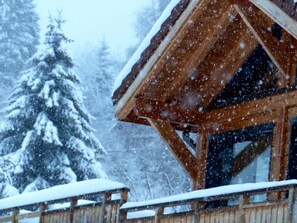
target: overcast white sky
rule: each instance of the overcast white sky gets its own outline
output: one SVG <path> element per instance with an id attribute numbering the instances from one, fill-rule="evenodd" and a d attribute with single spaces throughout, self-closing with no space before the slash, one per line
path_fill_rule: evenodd
<path id="1" fill-rule="evenodd" d="M 138 10 L 147 4 L 151 0 L 34 0 L 37 7 L 37 11 L 40 17 L 40 23 L 43 33 L 48 22 L 48 18 L 49 14 L 56 15 L 58 10 L 62 10 L 63 16 L 68 22 L 64 25 L 64 31 L 67 36 L 75 41 L 70 48 L 75 52 L 93 46 L 103 38 L 108 42 L 111 48 L 112 52 L 116 52 L 123 53 L 124 49 L 135 41 L 132 25 L 135 20 L 135 16 Z"/>

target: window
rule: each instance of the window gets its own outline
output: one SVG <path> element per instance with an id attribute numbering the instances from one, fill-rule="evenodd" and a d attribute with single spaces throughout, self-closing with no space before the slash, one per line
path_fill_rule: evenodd
<path id="1" fill-rule="evenodd" d="M 206 182 L 206 188 L 215 187 L 225 185 L 245 183 L 264 182 L 269 180 L 270 155 L 272 142 L 273 124 L 266 124 L 257 126 L 245 128 L 240 130 L 213 135 L 209 137 L 209 144 L 207 161 Z M 226 205 L 233 201 L 225 201 L 223 202 L 212 202 L 207 205 L 207 207 L 212 207 Z M 255 201 L 263 200 L 264 195 L 260 195 L 252 199 Z"/>

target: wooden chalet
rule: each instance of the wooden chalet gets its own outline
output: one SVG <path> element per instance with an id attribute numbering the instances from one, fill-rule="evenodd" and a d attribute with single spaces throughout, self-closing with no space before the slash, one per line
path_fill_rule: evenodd
<path id="1" fill-rule="evenodd" d="M 129 189 L 119 183 L 97 180 L 52 188 L 30 194 L 25 194 L 0 200 L 0 222 L 32 222 L 53 223 L 57 222 L 82 223 L 180 223 L 297 223 L 297 179 L 297 158 L 297 4 L 295 0 L 174 0 L 170 4 L 168 17 L 162 16 L 158 22 L 163 23 L 157 31 L 154 27 L 148 37 L 150 42 L 142 49 L 143 53 L 136 52 L 121 74 L 120 84 L 113 95 L 117 118 L 122 121 L 152 126 L 167 144 L 193 181 L 194 191 L 179 195 L 142 202 L 127 202 Z M 66 191 L 65 196 L 59 191 Z"/>
<path id="2" fill-rule="evenodd" d="M 297 62 L 297 3 L 293 0 L 228 0 L 224 1 L 208 0 L 181 0 L 174 8 L 138 59 L 124 69 L 124 77 L 113 95 L 117 118 L 122 121 L 152 126 L 167 144 L 193 181 L 195 189 L 204 189 L 233 184 L 289 180 L 297 178 L 297 84 L 296 80 Z M 288 200 L 288 193 L 271 193 L 266 196 L 267 202 Z M 205 206 L 225 207 L 222 202 L 209 202 Z M 275 222 L 262 220 L 257 222 Z M 178 132 L 183 131 L 183 138 Z M 188 147 L 194 147 L 194 151 Z"/>

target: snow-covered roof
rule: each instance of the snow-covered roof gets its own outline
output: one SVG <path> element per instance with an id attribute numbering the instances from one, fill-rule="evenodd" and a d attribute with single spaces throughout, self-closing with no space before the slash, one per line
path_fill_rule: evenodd
<path id="1" fill-rule="evenodd" d="M 165 21 L 171 14 L 171 12 L 177 4 L 178 4 L 179 0 L 172 0 L 161 15 L 159 19 L 156 22 L 139 47 L 128 62 L 120 73 L 115 80 L 114 89 L 115 90 L 119 87 L 125 77 L 131 72 L 132 68 L 134 65 L 141 57 L 142 52 L 150 45 L 152 39 L 160 30 L 162 25 Z"/>
<path id="2" fill-rule="evenodd" d="M 0 210 L 11 209 L 17 207 L 24 207 L 32 204 L 51 203 L 55 201 L 61 200 L 69 198 L 75 198 L 88 195 L 104 193 L 105 192 L 115 192 L 123 190 L 129 190 L 124 184 L 104 179 L 94 179 L 90 180 L 73 183 L 63 185 L 55 186 L 51 188 L 46 189 L 34 192 L 18 195 L 0 200 Z"/>
<path id="3" fill-rule="evenodd" d="M 171 0 L 171 1 L 163 12 L 139 47 L 117 77 L 114 84 L 113 93 L 117 92 L 116 91 L 124 81 L 130 82 L 130 77 L 133 81 L 134 77 L 135 79 L 134 75 L 137 75 L 138 71 L 142 69 L 142 68 L 149 58 L 155 51 L 159 45 L 164 39 L 176 21 L 185 9 L 188 4 L 191 0 Z M 120 97 L 122 94 L 120 91 Z M 124 80 L 128 78 L 129 80 Z"/>
<path id="4" fill-rule="evenodd" d="M 180 16 L 185 10 L 191 1 L 192 0 L 172 0 L 168 6 L 157 21 L 140 46 L 117 77 L 114 84 L 113 93 L 113 100 L 115 105 L 125 93 L 137 76 L 142 69 L 145 65 L 148 60 L 154 53 L 169 32 Z M 297 22 L 296 0 L 290 0 L 284 4 L 282 0 L 277 0 L 272 2 L 275 4 L 290 17 Z M 256 5 L 260 1 L 256 0 L 251 1 Z M 263 2 L 269 2 L 272 0 L 267 0 Z"/>
<path id="5" fill-rule="evenodd" d="M 148 208 L 155 205 L 161 204 L 163 205 L 175 203 L 180 203 L 196 199 L 201 199 L 218 196 L 244 193 L 245 192 L 253 192 L 258 190 L 262 190 L 271 189 L 277 187 L 292 185 L 297 185 L 297 180 L 287 180 L 289 181 L 273 182 L 266 182 L 254 183 L 240 184 L 224 186 L 213 188 L 201 190 L 194 191 L 177 195 L 147 201 L 137 202 L 129 202 L 122 205 L 121 209 L 135 209 L 144 207 Z"/>

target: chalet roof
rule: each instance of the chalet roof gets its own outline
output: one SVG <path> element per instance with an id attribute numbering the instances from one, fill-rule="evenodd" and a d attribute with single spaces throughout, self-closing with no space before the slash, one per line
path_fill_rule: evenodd
<path id="1" fill-rule="evenodd" d="M 165 11 L 171 8 L 171 4 L 175 4 L 168 17 L 164 17 L 165 13 L 162 14 L 160 18 L 156 23 L 161 23 L 160 29 L 155 33 L 154 27 L 151 29 L 153 37 L 149 33 L 145 39 L 150 42 L 148 46 L 144 45 L 145 49 L 143 50 L 143 46 L 138 47 L 140 48 L 136 51 L 140 50 L 141 56 L 137 55 L 135 56 L 139 58 L 133 58 L 135 54 L 132 57 L 117 78 L 114 88 L 113 100 L 116 104 L 123 95 L 129 87 L 140 71 L 148 60 L 153 54 L 162 41 L 164 40 L 168 33 L 187 6 L 191 0 L 180 0 L 182 1 L 176 0 L 177 1 L 172 0 L 169 7 L 166 8 Z M 179 2 L 176 4 L 174 3 Z"/>
<path id="2" fill-rule="evenodd" d="M 116 107 L 117 117 L 121 120 L 147 124 L 146 119 L 141 119 L 142 115 L 138 113 L 137 102 L 147 109 L 155 106 L 156 102 L 165 103 L 170 103 L 169 107 L 181 101 L 186 98 L 190 98 L 191 102 L 181 106 L 192 106 L 203 111 L 234 75 L 238 69 L 260 43 L 281 72 L 287 74 L 287 65 L 283 65 L 284 57 L 293 57 L 292 50 L 287 51 L 282 40 L 278 40 L 271 31 L 274 24 L 278 24 L 285 35 L 295 40 L 290 40 L 294 46 L 297 36 L 297 5 L 295 0 L 270 0 L 229 1 L 193 0 L 181 0 L 173 9 L 170 15 L 163 23 L 160 29 L 152 38 L 149 44 L 137 61 L 131 61 L 135 64 L 125 71 L 123 79 L 119 87 L 114 91 L 113 100 Z M 190 95 L 188 89 L 195 89 L 195 96 Z M 154 105 L 148 104 L 146 100 L 154 101 Z M 266 39 L 273 38 L 271 43 Z M 263 31 L 263 27 L 267 27 L 267 31 Z M 289 52 L 289 56 L 282 52 Z"/>

